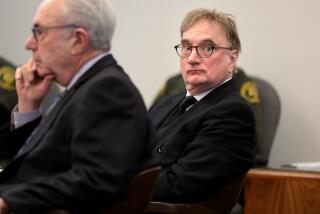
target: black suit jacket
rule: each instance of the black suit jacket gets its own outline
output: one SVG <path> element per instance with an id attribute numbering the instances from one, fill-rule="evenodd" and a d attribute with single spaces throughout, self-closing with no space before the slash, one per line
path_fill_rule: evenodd
<path id="1" fill-rule="evenodd" d="M 157 146 L 156 152 L 160 154 L 162 169 L 157 184 L 154 195 L 156 201 L 191 203 L 200 201 L 208 197 L 223 187 L 227 182 L 231 180 L 236 176 L 243 174 L 252 166 L 254 157 L 253 152 L 255 141 L 255 131 L 254 116 L 250 108 L 236 90 L 231 80 L 212 91 L 202 99 L 195 104 L 179 118 L 166 127 L 162 127 L 164 121 L 166 117 L 172 110 L 178 106 L 181 101 L 185 96 L 185 93 L 175 96 L 171 96 L 163 99 L 152 108 L 150 110 L 151 117 L 160 135 L 160 140 Z"/>
<path id="2" fill-rule="evenodd" d="M 38 121 L 34 121 L 10 133 L 6 142 L 1 149 L 5 149 L 11 161 L 5 169 L 0 173 L 0 189 L 1 195 L 13 209 L 14 213 L 32 213 L 37 210 L 55 208 L 71 210 L 77 213 L 89 213 L 96 209 L 110 207 L 124 195 L 134 173 L 157 163 L 151 152 L 155 135 L 142 99 L 136 88 L 110 54 L 99 61 L 86 73 L 76 83 L 63 97 L 55 107 L 39 126 L 28 145 L 24 145 L 21 154 L 16 154 Z"/>

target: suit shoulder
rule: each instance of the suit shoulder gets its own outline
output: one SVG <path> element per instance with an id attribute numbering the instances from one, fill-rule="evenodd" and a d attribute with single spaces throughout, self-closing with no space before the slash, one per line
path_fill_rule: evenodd
<path id="1" fill-rule="evenodd" d="M 212 111 L 225 112 L 236 112 L 244 114 L 249 114 L 253 116 L 253 114 L 252 109 L 246 100 L 237 93 L 235 92 L 229 94 L 222 99 L 213 107 Z"/>

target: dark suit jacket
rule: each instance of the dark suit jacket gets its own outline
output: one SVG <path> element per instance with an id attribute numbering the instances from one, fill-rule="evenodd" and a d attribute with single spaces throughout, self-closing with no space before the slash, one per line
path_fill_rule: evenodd
<path id="1" fill-rule="evenodd" d="M 160 154 L 162 169 L 157 184 L 154 195 L 154 200 L 158 201 L 171 202 L 194 203 L 202 200 L 213 194 L 224 186 L 229 181 L 233 178 L 244 173 L 252 166 L 254 158 L 253 153 L 255 141 L 255 131 L 254 116 L 249 106 L 240 96 L 233 84 L 233 80 L 231 80 L 212 91 L 202 99 L 194 104 L 195 105 L 163 130 L 161 126 L 166 117 L 181 101 L 185 97 L 185 93 L 175 96 L 171 96 L 163 99 L 152 108 L 150 110 L 151 117 L 160 135 L 160 140 L 156 152 Z"/>
<path id="2" fill-rule="evenodd" d="M 155 135 L 150 122 L 142 99 L 136 88 L 110 54 L 99 61 L 86 73 L 76 83 L 63 97 L 55 107 L 39 126 L 29 143 L 23 147 L 21 154 L 16 153 L 38 122 L 34 121 L 12 132 L 1 149 L 6 149 L 11 161 L 0 175 L 0 189 L 1 195 L 13 209 L 15 213 L 30 213 L 40 209 L 55 208 L 71 210 L 77 213 L 90 213 L 95 209 L 110 207 L 124 195 L 134 173 L 157 163 L 151 152 Z"/>

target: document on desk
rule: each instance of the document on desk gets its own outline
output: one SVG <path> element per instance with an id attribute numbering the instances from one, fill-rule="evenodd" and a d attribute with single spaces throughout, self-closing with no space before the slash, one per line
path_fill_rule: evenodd
<path id="1" fill-rule="evenodd" d="M 288 167 L 295 168 L 301 170 L 319 171 L 320 171 L 320 162 L 294 162 L 292 163 L 283 165 L 284 167 Z"/>

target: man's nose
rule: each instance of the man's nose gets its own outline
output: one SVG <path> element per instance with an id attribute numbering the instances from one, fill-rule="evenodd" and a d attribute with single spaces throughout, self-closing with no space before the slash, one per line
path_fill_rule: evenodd
<path id="1" fill-rule="evenodd" d="M 26 41 L 25 44 L 25 48 L 28 50 L 35 50 L 37 48 L 37 44 L 33 36 L 29 36 Z"/>
<path id="2" fill-rule="evenodd" d="M 200 57 L 197 52 L 196 48 L 192 48 L 192 50 L 188 58 L 188 63 L 198 63 L 200 61 Z"/>

